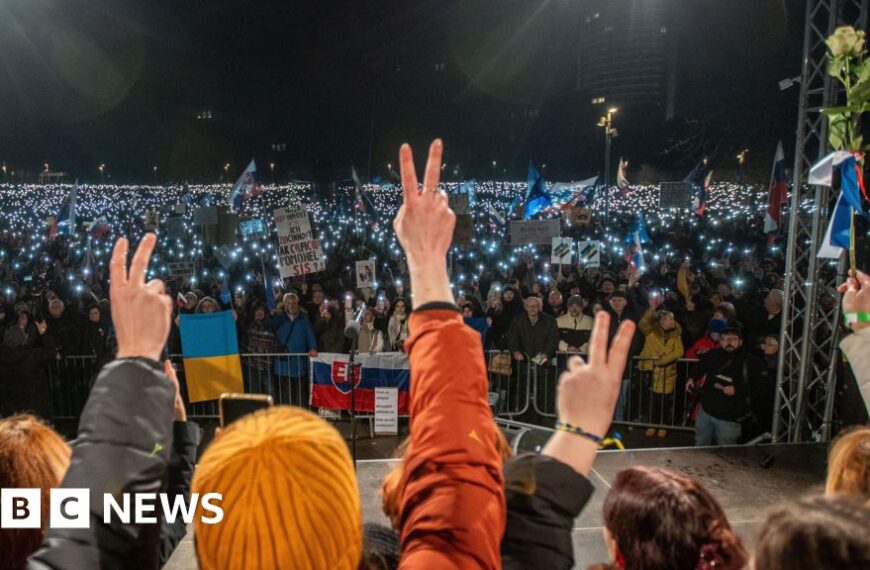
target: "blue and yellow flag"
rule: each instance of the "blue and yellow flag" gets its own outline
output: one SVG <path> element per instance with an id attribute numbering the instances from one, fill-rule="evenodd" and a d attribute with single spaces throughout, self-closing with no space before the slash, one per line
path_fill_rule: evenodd
<path id="1" fill-rule="evenodd" d="M 240 393 L 244 390 L 235 323 L 230 311 L 208 314 L 181 314 L 180 329 L 184 367 L 189 399 L 191 403 L 218 399 L 222 393 Z"/>

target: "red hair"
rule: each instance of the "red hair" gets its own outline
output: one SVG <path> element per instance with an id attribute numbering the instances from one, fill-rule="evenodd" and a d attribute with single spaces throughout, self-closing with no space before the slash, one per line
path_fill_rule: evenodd
<path id="1" fill-rule="evenodd" d="M 604 504 L 603 511 L 605 525 L 615 541 L 626 570 L 665 570 L 674 568 L 702 570 L 739 570 L 748 562 L 748 555 L 740 540 L 733 532 L 721 506 L 700 483 L 681 473 L 653 467 L 636 467 L 619 472 Z"/>
<path id="2" fill-rule="evenodd" d="M 44 535 L 44 528 L 48 518 L 50 489 L 59 485 L 69 465 L 71 450 L 58 433 L 33 415 L 22 414 L 0 419 L 0 488 L 40 488 L 43 529 L 0 529 L 0 567 L 15 570 L 24 567 L 27 558 L 41 545 Z"/>

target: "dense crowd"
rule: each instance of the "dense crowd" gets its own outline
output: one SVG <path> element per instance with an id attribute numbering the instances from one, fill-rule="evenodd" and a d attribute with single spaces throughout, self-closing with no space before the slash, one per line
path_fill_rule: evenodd
<path id="1" fill-rule="evenodd" d="M 148 281 L 149 259 L 158 239 L 145 234 L 127 269 L 128 240 L 118 239 L 110 262 L 112 317 L 117 343 L 117 360 L 103 368 L 82 417 L 78 440 L 69 445 L 36 417 L 17 416 L 0 420 L 0 486 L 38 488 L 45 498 L 52 487 L 88 487 L 94 495 L 107 491 L 137 493 L 167 490 L 174 495 L 221 493 L 225 518 L 217 525 L 204 524 L 200 505 L 194 520 L 196 554 L 199 568 L 572 568 L 574 561 L 571 534 L 575 518 L 587 507 L 594 488 L 589 477 L 600 444 L 611 423 L 637 329 L 642 330 L 644 347 L 678 341 L 675 313 L 659 308 L 668 300 L 651 295 L 640 323 L 620 317 L 642 277 L 632 271 L 623 293 L 615 279 L 604 301 L 610 308 L 595 312 L 589 339 L 564 341 L 587 358 L 570 357 L 559 380 L 557 428 L 540 453 L 513 457 L 494 423 L 487 399 L 488 381 L 481 334 L 465 325 L 444 263 L 455 219 L 437 185 L 442 150 L 439 140 L 432 145 L 422 191 L 418 190 L 409 147 L 401 149 L 404 201 L 394 226 L 407 258 L 409 284 L 414 290 L 408 336 L 402 343 L 412 365 L 411 434 L 399 465 L 383 482 L 384 509 L 393 528 L 362 524 L 359 492 L 348 448 L 336 430 L 314 414 L 282 405 L 246 416 L 224 429 L 194 466 L 198 430 L 186 418 L 175 373 L 168 361 L 160 362 L 172 323 L 172 299 L 160 281 Z M 619 473 L 602 506 L 608 561 L 594 568 L 730 570 L 752 569 L 858 569 L 870 567 L 870 471 L 870 430 L 859 428 L 840 436 L 830 451 L 825 495 L 790 502 L 772 509 L 759 529 L 753 555 L 734 530 L 717 498 L 696 479 L 674 470 L 636 466 Z M 104 517 L 105 504 L 96 499 L 89 510 L 90 528 L 0 530 L 1 566 L 17 569 L 156 568 L 163 564 L 185 532 L 184 524 L 121 523 Z M 740 327 L 724 313 L 717 326 L 719 348 L 707 347 L 707 354 L 732 354 L 746 338 L 765 336 L 764 325 L 776 317 L 769 309 L 759 327 Z M 869 322 L 853 320 L 845 348 L 868 402 Z M 860 273 L 841 286 L 845 315 L 870 314 L 870 276 Z M 728 368 L 701 357 L 706 386 L 730 399 L 738 388 Z M 545 320 L 532 283 L 524 304 L 532 328 Z M 668 373 L 653 371 L 653 381 L 667 391 Z M 295 312 L 299 296 L 285 297 L 283 313 Z M 508 333 L 510 343 L 523 341 L 523 330 Z M 585 298 L 568 302 L 574 314 Z M 768 293 L 763 304 L 772 309 L 775 296 Z M 717 408 L 704 394 L 702 408 Z"/>

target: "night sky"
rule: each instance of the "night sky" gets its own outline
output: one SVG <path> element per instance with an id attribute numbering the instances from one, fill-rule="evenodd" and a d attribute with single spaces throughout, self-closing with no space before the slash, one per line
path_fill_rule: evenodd
<path id="1" fill-rule="evenodd" d="M 766 177 L 777 139 L 785 140 L 787 157 L 792 157 L 798 88 L 780 93 L 777 81 L 799 75 L 805 3 L 799 0 L 366 0 L 332 2 L 273 0 L 0 0 L 0 162 L 35 176 L 45 162 L 84 181 L 100 180 L 97 165 L 104 162 L 111 181 L 152 182 L 156 164 L 158 181 L 217 181 L 229 161 L 231 179 L 255 156 L 263 179 L 270 180 L 269 161 L 275 161 L 275 177 L 322 181 L 349 178 L 351 164 L 364 176 L 385 175 L 403 140 L 421 146 L 437 135 L 445 139 L 449 177 L 523 179 L 529 160 L 545 165 L 548 180 L 580 179 L 603 169 L 603 134 L 595 124 L 601 109 L 593 108 L 578 75 L 578 53 L 584 18 L 605 2 L 624 11 L 627 22 L 638 2 L 662 2 L 678 41 L 676 115 L 670 122 L 638 106 L 619 109 L 614 153 L 668 176 L 683 175 L 706 153 L 719 171 L 736 169 L 735 153 L 748 146 L 750 171 Z M 211 111 L 212 119 L 196 119 L 201 111 Z"/>

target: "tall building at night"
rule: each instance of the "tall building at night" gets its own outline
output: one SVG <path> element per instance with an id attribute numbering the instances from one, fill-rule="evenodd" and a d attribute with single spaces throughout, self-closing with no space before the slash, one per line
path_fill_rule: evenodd
<path id="1" fill-rule="evenodd" d="M 603 108 L 628 106 L 636 111 L 642 109 L 663 121 L 674 118 L 677 81 L 677 31 L 666 0 L 590 0 L 585 3 L 579 31 L 577 87 L 589 105 Z"/>

